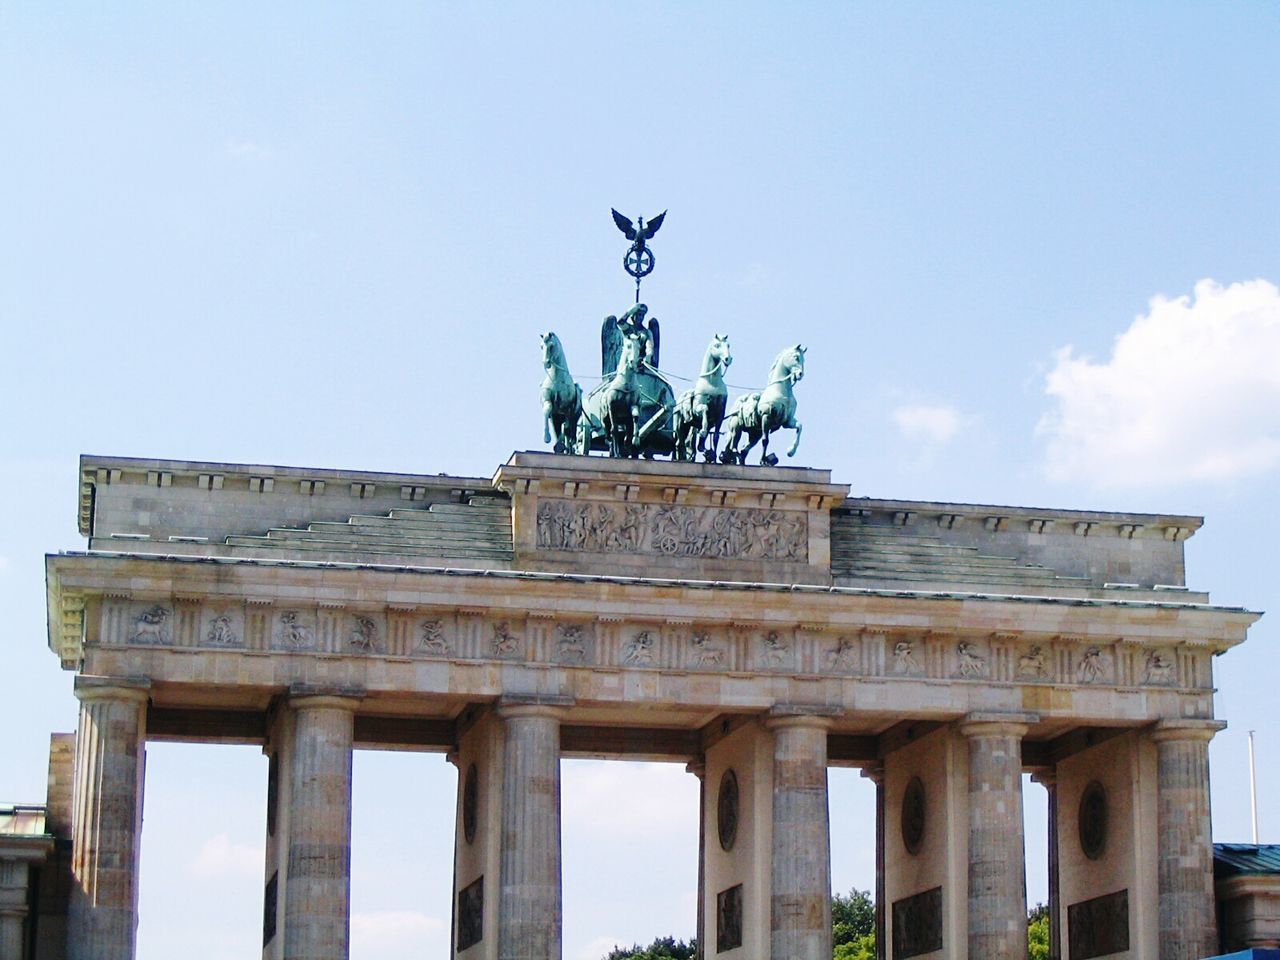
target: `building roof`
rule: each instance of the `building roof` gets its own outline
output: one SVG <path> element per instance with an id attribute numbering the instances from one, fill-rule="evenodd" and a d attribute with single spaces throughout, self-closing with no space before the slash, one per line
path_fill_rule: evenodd
<path id="1" fill-rule="evenodd" d="M 0 803 L 0 837 L 42 837 L 46 835 L 46 807 L 42 804 L 26 804 Z"/>
<path id="2" fill-rule="evenodd" d="M 1215 873 L 1219 878 L 1246 874 L 1280 874 L 1280 844 L 1214 843 Z"/>

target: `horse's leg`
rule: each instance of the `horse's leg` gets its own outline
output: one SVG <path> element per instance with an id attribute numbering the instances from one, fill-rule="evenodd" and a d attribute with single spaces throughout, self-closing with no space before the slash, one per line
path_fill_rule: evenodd
<path id="1" fill-rule="evenodd" d="M 795 432 L 794 440 L 788 453 L 788 457 L 794 456 L 798 448 L 802 431 L 802 423 L 793 419 L 788 426 L 793 428 Z"/>
<path id="2" fill-rule="evenodd" d="M 552 427 L 553 404 L 550 398 L 543 401 L 544 425 L 544 444 L 550 443 L 552 439 L 551 431 Z"/>

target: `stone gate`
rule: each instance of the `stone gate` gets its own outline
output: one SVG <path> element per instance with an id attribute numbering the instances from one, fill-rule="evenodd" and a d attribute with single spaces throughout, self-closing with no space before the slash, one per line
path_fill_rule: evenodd
<path id="1" fill-rule="evenodd" d="M 347 958 L 352 749 L 386 747 L 446 751 L 458 767 L 453 943 L 458 958 L 559 959 L 561 909 L 559 759 L 573 756 L 679 759 L 702 781 L 699 938 L 705 957 L 827 960 L 831 957 L 827 766 L 857 766 L 876 783 L 877 939 L 888 959 L 1025 957 L 1022 774 L 1029 770 L 1050 790 L 1050 889 L 1055 956 L 1190 960 L 1215 952 L 1207 745 L 1214 733 L 1212 657 L 1242 641 L 1256 614 L 1217 606 L 1184 584 L 1183 548 L 1200 518 L 857 499 L 822 470 L 650 462 L 517 453 L 489 479 L 94 457 L 81 459 L 80 525 L 89 549 L 48 557 L 49 644 L 75 679 L 82 710 L 76 742 L 68 957 L 101 960 L 134 956 L 144 752 L 148 739 L 261 744 L 269 759 L 263 958 Z"/>

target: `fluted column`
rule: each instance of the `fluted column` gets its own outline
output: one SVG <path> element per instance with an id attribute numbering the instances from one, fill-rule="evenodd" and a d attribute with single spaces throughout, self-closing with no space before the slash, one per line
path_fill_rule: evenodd
<path id="1" fill-rule="evenodd" d="M 1162 960 L 1194 960 L 1217 952 L 1217 941 L 1210 814 L 1208 743 L 1227 724 L 1211 720 L 1168 720 L 1159 722 L 1150 735 L 1157 747 L 1157 842 L 1159 922 L 1159 955 Z"/>
<path id="2" fill-rule="evenodd" d="M 355 710 L 359 702 L 356 697 L 318 694 L 292 696 L 289 703 L 294 712 L 293 735 L 290 753 L 289 803 L 283 956 L 288 960 L 346 960 L 349 953 L 351 796 L 352 754 Z"/>
<path id="3" fill-rule="evenodd" d="M 67 950 L 68 960 L 131 960 L 135 956 L 140 843 L 143 797 L 145 725 L 148 682 L 86 677 L 76 679 L 75 691 L 81 705 L 76 745 L 73 821 L 72 884 L 69 907 Z"/>
<path id="4" fill-rule="evenodd" d="M 499 705 L 497 713 L 504 723 L 502 827 L 500 860 L 498 953 L 500 960 L 560 960 L 562 952 L 562 912 L 560 799 L 560 708 L 541 704 L 514 703 Z"/>
<path id="5" fill-rule="evenodd" d="M 1021 773 L 1021 742 L 1033 718 L 1024 715 L 972 714 L 959 725 L 960 732 L 969 742 L 968 788 L 969 826 L 968 849 L 968 957 L 986 960 L 1026 960 L 1028 954 L 1024 835 Z"/>
<path id="6" fill-rule="evenodd" d="M 1047 864 L 1048 870 L 1049 960 L 1061 960 L 1060 875 L 1058 817 L 1058 799 L 1056 770 L 1046 770 L 1033 775 L 1033 780 L 1044 786 L 1047 793 Z"/>
<path id="7" fill-rule="evenodd" d="M 827 777 L 827 733 L 832 721 L 826 716 L 788 715 L 771 717 L 766 723 L 774 735 L 772 846 L 771 951 L 772 960 L 829 960 L 832 954 L 830 853 Z"/>
<path id="8" fill-rule="evenodd" d="M 874 889 L 875 905 L 875 939 L 877 960 L 885 960 L 887 952 L 886 909 L 885 899 L 886 885 L 886 817 L 884 771 L 884 763 L 877 763 L 863 768 L 860 774 L 874 783 L 876 794 L 875 819 L 875 867 L 876 873 Z"/>
<path id="9" fill-rule="evenodd" d="M 696 920 L 697 960 L 703 960 L 706 954 L 705 890 L 706 824 L 707 815 L 706 804 L 706 766 L 705 758 L 686 764 L 686 771 L 696 776 L 699 781 L 699 820 L 697 901 Z"/>

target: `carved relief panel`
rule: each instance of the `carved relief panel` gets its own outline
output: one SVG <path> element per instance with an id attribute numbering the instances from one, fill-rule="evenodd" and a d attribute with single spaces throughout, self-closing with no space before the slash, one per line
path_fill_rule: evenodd
<path id="1" fill-rule="evenodd" d="M 802 512 L 744 508 L 697 507 L 678 505 L 629 503 L 619 504 L 572 500 L 543 499 L 537 511 L 537 545 L 544 550 L 656 555 L 660 556 L 736 560 L 769 560 L 802 563 L 808 562 L 808 516 Z"/>

